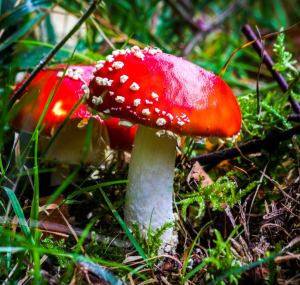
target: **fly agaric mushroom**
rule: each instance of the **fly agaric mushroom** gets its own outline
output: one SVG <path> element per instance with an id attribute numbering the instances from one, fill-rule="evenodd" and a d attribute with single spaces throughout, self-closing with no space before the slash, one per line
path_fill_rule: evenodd
<path id="1" fill-rule="evenodd" d="M 175 157 L 176 153 L 176 141 L 170 133 L 193 136 L 215 136 L 226 137 L 234 135 L 241 129 L 241 113 L 236 99 L 233 93 L 226 83 L 217 76 L 181 58 L 163 53 L 158 49 L 148 47 L 142 50 L 135 46 L 130 49 L 122 50 L 116 50 L 104 60 L 97 62 L 94 74 L 94 79 L 90 81 L 88 103 L 90 107 L 100 112 L 121 118 L 130 122 L 139 124 L 129 167 L 128 182 L 125 204 L 125 221 L 130 225 L 136 224 L 142 233 L 146 233 L 150 225 L 154 229 L 160 228 L 167 223 L 174 221 L 172 206 L 172 199 Z M 175 245 L 177 238 L 173 233 L 173 229 L 169 229 L 162 235 L 163 247 Z M 165 132 L 168 136 L 160 135 Z"/>
<path id="2" fill-rule="evenodd" d="M 48 98 L 53 95 L 53 97 L 43 120 L 40 142 L 45 147 L 50 142 L 51 136 L 62 124 L 70 113 L 70 118 L 65 124 L 46 152 L 46 159 L 53 160 L 70 164 L 77 164 L 81 162 L 88 164 L 95 164 L 100 162 L 104 157 L 104 150 L 107 144 L 117 147 L 122 150 L 130 150 L 132 146 L 136 130 L 136 126 L 130 129 L 123 126 L 119 126 L 119 119 L 102 120 L 99 116 L 94 116 L 87 110 L 87 106 L 83 104 L 79 104 L 72 114 L 72 110 L 87 91 L 87 86 L 92 75 L 93 66 L 75 65 L 68 66 L 64 65 L 60 65 L 48 69 L 42 70 L 34 79 L 27 88 L 25 93 L 21 98 L 14 106 L 13 113 L 16 114 L 12 122 L 14 128 L 27 132 L 33 132 L 46 105 Z M 93 128 L 91 140 L 88 152 L 83 161 L 82 153 L 86 135 L 86 131 L 84 127 L 91 118 L 93 121 Z M 122 138 L 117 136 L 114 132 L 121 132 L 125 139 L 122 145 Z"/>

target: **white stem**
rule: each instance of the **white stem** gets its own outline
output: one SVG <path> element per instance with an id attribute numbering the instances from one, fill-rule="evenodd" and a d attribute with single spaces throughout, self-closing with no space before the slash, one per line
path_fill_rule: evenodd
<path id="1" fill-rule="evenodd" d="M 157 130 L 152 128 L 146 127 L 140 125 L 137 132 L 129 168 L 128 180 L 128 184 L 125 202 L 125 220 L 129 225 L 136 224 L 145 237 L 149 226 L 153 229 L 161 228 L 165 224 L 174 221 L 172 202 L 174 172 L 174 168 L 176 155 L 176 140 L 167 136 L 159 137 L 156 134 Z M 164 244 L 171 244 L 175 245 L 178 237 L 173 235 L 173 230 L 171 227 L 162 237 Z"/>

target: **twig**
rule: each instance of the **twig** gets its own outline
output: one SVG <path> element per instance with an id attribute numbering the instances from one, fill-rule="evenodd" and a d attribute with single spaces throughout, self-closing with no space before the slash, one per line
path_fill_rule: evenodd
<path id="1" fill-rule="evenodd" d="M 300 126 L 296 126 L 292 128 L 273 135 L 270 135 L 263 139 L 256 139 L 248 141 L 249 142 L 239 144 L 237 148 L 228 148 L 223 150 L 201 155 L 190 159 L 191 163 L 197 161 L 201 164 L 217 163 L 223 160 L 230 159 L 234 158 L 238 156 L 257 152 L 263 149 L 271 149 L 275 147 L 277 142 L 281 142 L 289 139 L 295 135 L 300 133 Z"/>
<path id="2" fill-rule="evenodd" d="M 253 47 L 259 56 L 260 56 L 275 80 L 276 80 L 280 87 L 283 92 L 287 92 L 289 87 L 288 84 L 282 75 L 275 70 L 273 68 L 274 63 L 273 61 L 267 52 L 263 47 L 261 43 L 252 29 L 249 25 L 245 25 L 242 29 L 243 34 L 246 36 L 249 41 L 256 41 L 253 43 Z M 300 113 L 300 104 L 294 100 L 291 96 L 289 96 L 289 100 L 293 109 L 295 113 Z"/>
<path id="3" fill-rule="evenodd" d="M 27 78 L 17 91 L 15 93 L 13 97 L 11 98 L 10 105 L 11 106 L 20 98 L 25 90 L 39 72 L 54 56 L 60 49 L 68 40 L 80 27 L 85 21 L 94 11 L 95 10 L 97 5 L 100 0 L 93 0 L 89 7 L 79 20 L 64 38 L 46 55 L 34 69 Z"/>
<path id="4" fill-rule="evenodd" d="M 275 258 L 275 262 L 278 264 L 279 263 L 290 261 L 290 260 L 295 259 L 300 260 L 300 254 L 291 254 L 290 252 L 290 254 L 283 256 L 279 256 Z"/>
<path id="5" fill-rule="evenodd" d="M 169 4 L 190 26 L 196 33 L 192 40 L 187 44 L 182 53 L 184 56 L 190 53 L 194 47 L 198 44 L 198 42 L 202 41 L 208 33 L 212 31 L 218 27 L 228 19 L 238 7 L 242 4 L 242 0 L 237 0 L 231 3 L 228 8 L 212 21 L 208 24 L 205 25 L 200 23 L 195 22 L 192 17 L 186 10 L 175 1 L 171 0 L 166 0 Z"/>

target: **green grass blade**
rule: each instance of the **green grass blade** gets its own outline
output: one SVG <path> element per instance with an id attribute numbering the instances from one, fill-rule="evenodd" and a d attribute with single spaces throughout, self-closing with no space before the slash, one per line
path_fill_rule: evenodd
<path id="1" fill-rule="evenodd" d="M 40 21 L 42 20 L 42 19 L 45 15 L 45 13 L 38 13 L 37 15 L 25 24 L 20 28 L 19 28 L 17 32 L 13 34 L 2 42 L 0 45 L 0 52 L 2 51 L 12 44 L 17 41 L 28 32 Z"/>
<path id="2" fill-rule="evenodd" d="M 201 270 L 205 265 L 206 264 L 204 260 L 203 262 L 202 262 L 198 265 L 185 276 L 182 283 L 183 283 L 191 278 Z"/>
<path id="3" fill-rule="evenodd" d="M 107 196 L 103 190 L 99 187 L 99 189 L 102 195 L 108 206 L 112 212 L 114 216 L 119 223 L 122 228 L 132 244 L 133 244 L 135 248 L 142 258 L 148 263 L 150 262 L 148 260 L 147 262 L 147 257 L 144 251 L 138 243 L 132 234 L 130 230 L 124 221 L 119 214 L 114 208 L 112 204 Z"/>
<path id="4" fill-rule="evenodd" d="M 39 176 L 38 153 L 38 147 L 39 133 L 39 129 L 36 129 L 33 136 L 34 142 L 34 187 L 32 203 L 30 218 L 30 225 L 31 223 L 34 239 L 36 245 L 39 241 L 39 237 L 40 237 L 37 225 L 39 217 L 39 197 L 40 199 L 39 190 Z M 34 284 L 39 285 L 40 283 L 41 278 L 40 267 L 40 255 L 38 251 L 34 250 L 33 249 L 34 271 Z"/>
<path id="5" fill-rule="evenodd" d="M 56 35 L 54 27 L 52 23 L 52 21 L 50 15 L 48 15 L 45 19 L 45 23 L 47 35 L 47 39 L 49 43 L 55 44 L 56 42 Z"/>
<path id="6" fill-rule="evenodd" d="M 68 176 L 67 177 L 62 183 L 55 191 L 50 197 L 47 201 L 46 206 L 54 202 L 72 182 L 75 178 L 80 169 L 80 166 L 77 166 L 72 173 Z"/>
<path id="7" fill-rule="evenodd" d="M 25 218 L 25 216 L 22 208 L 14 192 L 10 189 L 6 187 L 2 186 L 1 187 L 6 193 L 8 197 L 11 202 L 13 209 L 19 221 L 20 227 L 22 231 L 28 240 L 30 240 L 32 244 L 34 244 L 34 240 L 29 227 Z"/>
<path id="8" fill-rule="evenodd" d="M 33 235 L 35 239 L 35 242 L 37 242 L 37 231 L 36 227 L 39 215 L 39 176 L 38 155 L 38 144 L 39 132 L 40 131 L 36 130 L 33 136 L 34 144 L 34 165 L 33 169 L 34 185 L 32 204 L 30 216 L 30 225 L 33 229 Z"/>
<path id="9" fill-rule="evenodd" d="M 85 240 L 88 236 L 92 227 L 96 221 L 96 219 L 93 219 L 93 220 L 89 222 L 82 232 L 74 250 L 74 253 L 79 253 L 82 245 L 83 245 L 83 244 Z"/>
<path id="10" fill-rule="evenodd" d="M 78 196 L 84 193 L 88 192 L 92 192 L 99 189 L 99 187 L 104 188 L 102 187 L 107 187 L 115 185 L 127 184 L 128 180 L 117 180 L 115 181 L 110 181 L 99 183 L 99 184 L 86 187 L 83 187 L 78 190 L 77 190 L 72 193 L 68 195 L 66 199 L 69 200 L 73 199 Z"/>
<path id="11" fill-rule="evenodd" d="M 34 273 L 34 284 L 36 285 L 40 285 L 41 281 L 41 277 L 40 262 L 40 254 L 37 250 L 33 250 L 33 256 L 34 266 L 33 270 L 34 269 L 33 275 Z"/>
<path id="12" fill-rule="evenodd" d="M 60 51 L 71 55 L 74 53 L 73 57 L 73 59 L 80 60 L 84 62 L 90 63 L 93 64 L 95 63 L 95 60 L 83 54 L 76 52 L 75 53 L 71 50 L 65 48 L 61 48 Z M 43 47 L 51 49 L 54 48 L 54 45 L 49 43 L 42 42 L 34 40 L 19 40 L 18 43 L 20 44 L 32 46 L 36 46 Z"/>
<path id="13" fill-rule="evenodd" d="M 2 158 L 2 154 L 0 154 L 0 168 L 1 176 L 4 176 L 6 171 L 5 170 L 3 164 Z"/>
<path id="14" fill-rule="evenodd" d="M 192 254 L 194 248 L 198 240 L 204 231 L 212 222 L 213 221 L 210 221 L 208 222 L 201 228 L 196 237 L 193 241 L 193 242 L 189 250 L 188 254 L 184 263 L 183 266 L 182 272 L 183 276 L 185 275 L 188 264 L 188 262 Z"/>
<path id="15" fill-rule="evenodd" d="M 31 0 L 33 1 L 25 1 L 25 3 L 17 6 L 13 9 L 8 11 L 0 17 L 0 29 L 4 29 L 10 27 L 8 26 L 14 25 L 19 22 L 23 20 L 22 18 L 35 11 L 39 11 L 42 9 L 47 9 L 52 5 L 51 1 L 47 0 L 35 0 L 37 1 Z"/>

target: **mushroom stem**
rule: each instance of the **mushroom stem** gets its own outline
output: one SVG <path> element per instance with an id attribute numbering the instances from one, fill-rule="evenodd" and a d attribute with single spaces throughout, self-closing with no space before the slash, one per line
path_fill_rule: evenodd
<path id="1" fill-rule="evenodd" d="M 157 130 L 152 128 L 146 127 L 139 125 L 135 140 L 129 168 L 128 180 L 128 184 L 125 202 L 125 221 L 130 225 L 136 224 L 144 237 L 146 238 L 149 227 L 154 230 L 160 228 L 167 223 L 174 222 L 172 202 L 173 190 L 174 168 L 176 153 L 176 139 L 165 136 L 159 137 L 156 134 Z M 178 236 L 173 234 L 173 227 L 167 229 L 161 237 L 162 241 L 162 245 L 169 253 L 176 245 Z M 165 247 L 168 245 L 172 247 Z"/>

